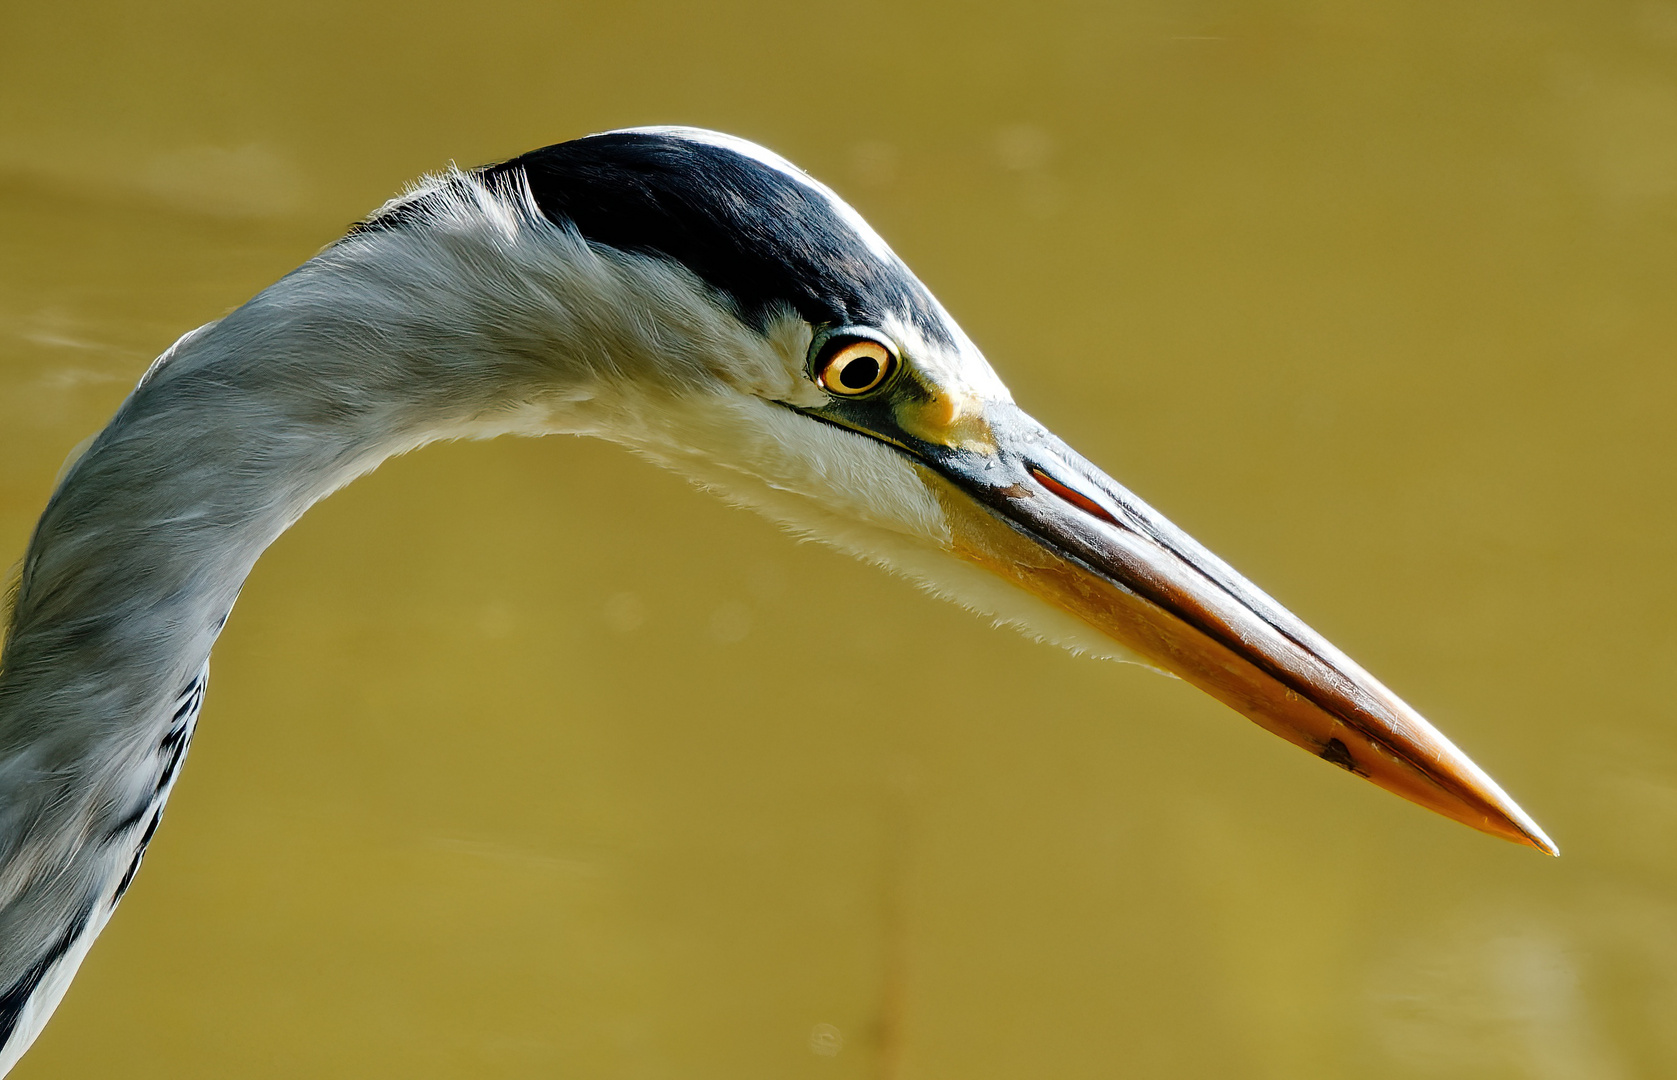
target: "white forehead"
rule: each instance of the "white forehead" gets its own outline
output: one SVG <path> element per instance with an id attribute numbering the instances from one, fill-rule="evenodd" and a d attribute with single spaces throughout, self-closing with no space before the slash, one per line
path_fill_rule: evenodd
<path id="1" fill-rule="evenodd" d="M 899 262 L 888 245 L 860 214 L 829 188 L 781 156 L 753 142 L 724 133 L 699 128 L 680 126 L 649 126 L 617 130 L 606 134 L 633 133 L 662 135 L 725 149 L 751 159 L 787 176 L 821 197 L 838 217 L 850 227 L 876 257 L 887 263 Z"/>
<path id="2" fill-rule="evenodd" d="M 979 350 L 939 305 L 938 311 L 955 341 L 954 348 L 930 342 L 908 321 L 888 314 L 881 329 L 894 340 L 915 365 L 921 368 L 939 385 L 950 388 L 960 388 L 979 400 L 1012 402 L 1011 393 Z"/>

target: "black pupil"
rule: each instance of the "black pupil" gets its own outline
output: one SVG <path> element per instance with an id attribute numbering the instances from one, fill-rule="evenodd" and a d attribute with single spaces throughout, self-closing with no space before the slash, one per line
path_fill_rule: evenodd
<path id="1" fill-rule="evenodd" d="M 880 363 L 877 358 L 864 354 L 853 359 L 843 366 L 837 374 L 839 383 L 848 390 L 861 390 L 867 388 L 877 381 L 880 371 Z"/>

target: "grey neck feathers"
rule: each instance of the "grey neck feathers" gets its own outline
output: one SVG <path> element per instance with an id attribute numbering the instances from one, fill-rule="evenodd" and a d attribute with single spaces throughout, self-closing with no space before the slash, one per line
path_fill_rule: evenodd
<path id="1" fill-rule="evenodd" d="M 314 502 L 388 457 L 437 438 L 605 429 L 600 410 L 622 405 L 625 386 L 657 386 L 663 394 L 715 383 L 716 358 L 736 351 L 727 337 L 750 333 L 689 275 L 664 263 L 594 249 L 507 196 L 468 186 L 413 227 L 346 238 L 223 319 L 187 335 L 159 360 L 60 484 L 39 524 L 24 560 L 0 666 L 0 1075 L 45 1022 L 81 957 L 129 882 L 160 815 L 195 719 L 207 657 L 242 583 L 260 553 Z"/>
<path id="2" fill-rule="evenodd" d="M 459 277 L 442 290 L 387 263 L 329 250 L 221 321 L 192 332 L 163 356 L 65 478 L 39 523 L 22 569 L 0 679 L 0 753 L 37 740 L 47 728 L 127 727 L 195 675 L 255 558 L 312 503 L 389 456 L 488 416 L 512 412 L 542 384 L 495 335 L 494 316 L 462 291 Z"/>
<path id="3" fill-rule="evenodd" d="M 352 237 L 333 246 L 225 318 L 191 333 L 164 354 L 66 477 L 43 515 L 24 562 L 0 675 L 0 785 L 8 754 L 67 724 L 68 731 L 125 730 L 197 672 L 254 560 L 312 503 L 390 456 L 439 438 L 600 429 L 602 402 L 623 399 L 622 388 L 655 386 L 668 393 L 714 381 L 715 358 L 740 351 L 722 338 L 749 332 L 686 273 L 661 262 L 591 248 L 507 194 L 469 187 L 409 229 Z"/>
<path id="4" fill-rule="evenodd" d="M 671 398 L 733 388 L 736 403 L 795 383 L 783 360 L 808 340 L 791 319 L 788 341 L 772 346 L 690 273 L 665 261 L 593 247 L 543 218 L 526 193 L 456 175 L 439 179 L 403 228 L 357 233 L 335 244 L 231 314 L 184 337 L 159 360 L 59 485 L 37 527 L 22 566 L 0 664 L 0 1076 L 8 1071 L 42 1028 L 131 879 L 160 818 L 196 722 L 210 650 L 255 559 L 312 504 L 390 456 L 440 438 L 565 431 L 615 437 L 656 456 Z"/>

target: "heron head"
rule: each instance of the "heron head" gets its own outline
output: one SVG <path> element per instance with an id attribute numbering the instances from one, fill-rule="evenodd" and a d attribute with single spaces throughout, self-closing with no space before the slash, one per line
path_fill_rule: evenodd
<path id="1" fill-rule="evenodd" d="M 1414 711 L 1319 635 L 1020 410 L 978 349 L 878 235 L 840 197 L 776 155 L 743 140 L 695 129 L 653 128 L 608 133 L 537 151 L 479 173 L 489 183 L 514 183 L 547 218 L 658 296 L 640 351 L 662 368 L 659 377 L 602 378 L 612 418 L 606 433 L 730 496 L 870 559 L 889 565 L 979 609 L 1073 646 L 1138 660 L 1186 679 L 1267 729 L 1344 769 L 1475 828 L 1551 852 L 1554 846 L 1498 786 Z"/>

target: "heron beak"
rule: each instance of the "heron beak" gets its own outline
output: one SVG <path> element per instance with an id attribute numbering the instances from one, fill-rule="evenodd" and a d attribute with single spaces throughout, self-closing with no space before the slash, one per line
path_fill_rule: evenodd
<path id="1" fill-rule="evenodd" d="M 1089 624 L 1159 668 L 1174 673 L 1287 741 L 1422 806 L 1488 833 L 1555 855 L 1559 851 L 1536 824 L 1488 776 L 1407 704 L 1290 613 L 1015 407 L 990 405 L 986 410 L 990 437 L 983 442 L 918 448 L 951 527 L 953 553 L 985 567 Z"/>

